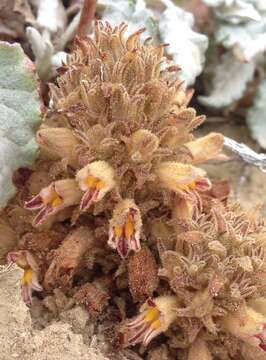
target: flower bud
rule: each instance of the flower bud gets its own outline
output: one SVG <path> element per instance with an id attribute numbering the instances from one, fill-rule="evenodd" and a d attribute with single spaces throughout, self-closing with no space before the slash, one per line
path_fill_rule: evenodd
<path id="1" fill-rule="evenodd" d="M 140 235 L 142 224 L 140 211 L 132 199 L 125 199 L 118 203 L 114 210 L 112 220 L 111 218 L 109 229 L 109 236 L 108 245 L 113 248 L 116 249 L 121 257 L 124 258 L 129 254 L 130 250 L 137 251 L 140 249 Z"/>
<path id="2" fill-rule="evenodd" d="M 47 187 L 42 189 L 39 194 L 34 197 L 29 201 L 25 203 L 25 208 L 29 210 L 39 210 L 39 212 L 33 221 L 33 226 L 39 226 L 45 221 L 47 217 L 55 214 L 67 207 L 78 204 L 80 201 L 82 194 L 78 187 L 77 182 L 73 179 L 66 179 L 53 182 Z"/>
<path id="3" fill-rule="evenodd" d="M 132 329 L 134 335 L 129 339 L 129 343 L 132 345 L 142 342 L 144 346 L 147 346 L 151 340 L 160 334 L 166 331 L 172 323 L 176 320 L 177 316 L 175 310 L 177 306 L 177 301 L 175 296 L 161 296 L 154 299 L 149 299 L 141 306 L 140 310 L 140 314 L 134 320 L 129 322 L 127 326 L 131 331 Z"/>
<path id="4" fill-rule="evenodd" d="M 34 258 L 29 251 L 23 250 L 18 250 L 20 251 L 12 252 L 8 253 L 7 259 L 9 264 L 15 263 L 25 271 L 21 280 L 21 289 L 22 295 L 24 302 L 28 305 L 32 304 L 32 290 L 39 291 L 43 291 L 42 287 L 38 281 L 38 273 L 39 271 L 38 266 Z"/>
<path id="5" fill-rule="evenodd" d="M 141 129 L 132 134 L 132 135 L 127 143 L 128 151 L 132 161 L 139 163 L 139 162 L 143 162 L 147 161 L 151 158 L 153 153 L 158 149 L 159 144 L 159 140 L 156 135 L 149 131 L 144 129 Z"/>
<path id="6" fill-rule="evenodd" d="M 112 167 L 105 161 L 96 161 L 89 164 L 77 172 L 76 179 L 78 183 L 81 190 L 85 193 L 81 199 L 80 208 L 82 212 L 88 210 L 92 203 L 100 201 L 106 194 L 114 188 L 115 184 L 114 175 L 114 171 Z"/>
<path id="7" fill-rule="evenodd" d="M 192 156 L 192 163 L 195 164 L 202 163 L 215 158 L 219 155 L 222 149 L 224 141 L 224 138 L 222 134 L 216 133 L 210 133 L 208 135 L 187 143 L 185 145 L 189 150 Z"/>
<path id="8" fill-rule="evenodd" d="M 73 134 L 72 130 L 65 128 L 43 128 L 38 131 L 36 135 L 36 139 L 40 147 L 52 155 L 54 155 L 59 158 L 63 159 L 67 159 L 68 164 L 75 168 L 77 165 L 77 156 L 75 152 L 75 148 L 79 143 L 77 139 Z"/>

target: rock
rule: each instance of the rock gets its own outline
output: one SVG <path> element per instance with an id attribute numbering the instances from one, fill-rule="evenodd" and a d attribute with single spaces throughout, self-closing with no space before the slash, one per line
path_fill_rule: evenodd
<path id="1" fill-rule="evenodd" d="M 87 321 L 89 317 L 88 313 L 86 310 L 79 306 L 75 306 L 75 307 L 69 310 L 65 311 L 60 314 L 60 319 L 64 322 L 70 324 L 75 332 L 81 332 L 85 328 Z"/>

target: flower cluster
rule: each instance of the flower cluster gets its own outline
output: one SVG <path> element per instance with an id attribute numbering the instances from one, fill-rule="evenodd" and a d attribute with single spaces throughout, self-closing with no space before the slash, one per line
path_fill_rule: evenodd
<path id="1" fill-rule="evenodd" d="M 266 240 L 264 223 L 257 220 L 255 212 L 245 213 L 236 205 L 227 205 L 228 192 L 226 186 L 215 192 L 217 184 L 210 181 L 206 172 L 198 166 L 204 162 L 222 157 L 223 135 L 214 132 L 195 140 L 192 131 L 204 121 L 204 116 L 197 116 L 196 111 L 188 105 L 192 95 L 192 90 L 184 90 L 178 76 L 178 68 L 164 57 L 164 45 L 153 46 L 148 38 L 144 43 L 139 40 L 143 30 L 139 30 L 128 37 L 124 35 L 127 28 L 125 24 L 113 27 L 106 23 L 97 22 L 94 37 L 77 38 L 74 49 L 58 72 L 56 83 L 50 85 L 51 102 L 36 138 L 40 148 L 40 156 L 20 198 L 28 197 L 23 209 L 19 208 L 19 224 L 14 228 L 22 237 L 18 244 L 20 251 L 9 253 L 9 259 L 24 269 L 22 289 L 25 302 L 31 303 L 31 290 L 42 290 L 37 280 L 39 274 L 33 256 L 41 263 L 43 296 L 58 288 L 95 315 L 103 314 L 111 297 L 110 313 L 117 306 L 124 320 L 116 328 L 125 335 L 122 347 L 143 343 L 147 349 L 152 348 L 162 333 L 168 338 L 164 345 L 174 358 L 211 360 L 215 358 L 230 359 L 239 356 L 246 360 L 244 346 L 250 346 L 261 353 L 265 350 L 265 306 Z M 37 241 L 39 232 L 46 233 L 45 244 Z M 30 230 L 36 241 L 22 241 Z M 132 319 L 127 319 L 128 314 L 132 315 L 139 307 L 139 315 Z M 38 211 L 33 221 L 27 210 Z M 60 240 L 55 243 L 49 233 L 55 233 Z"/>
<path id="2" fill-rule="evenodd" d="M 223 136 L 214 133 L 201 139 L 193 140 L 192 130 L 205 119 L 201 116 L 197 117 L 193 108 L 186 108 L 192 94 L 183 90 L 181 82 L 176 75 L 177 68 L 163 58 L 164 47 L 140 43 L 140 30 L 126 39 L 122 36 L 126 29 L 125 23 L 112 29 L 109 24 L 97 23 L 95 41 L 88 38 L 76 39 L 76 49 L 68 56 L 67 63 L 61 68 L 57 83 L 50 86 L 52 107 L 47 115 L 47 120 L 37 134 L 37 140 L 43 153 L 53 159 L 62 159 L 66 167 L 74 170 L 76 177 L 55 181 L 41 191 L 25 204 L 26 209 L 40 211 L 33 221 L 33 226 L 42 225 L 46 219 L 68 207 L 79 205 L 80 213 L 90 211 L 92 204 L 101 202 L 104 209 L 106 201 L 113 204 L 113 216 L 110 220 L 109 245 L 123 257 L 127 256 L 131 250 L 138 251 L 140 247 L 142 221 L 139 203 L 143 202 L 143 193 L 146 183 L 146 192 L 155 184 L 158 192 L 165 190 L 189 201 L 194 210 L 200 207 L 199 192 L 207 190 L 212 186 L 204 171 L 190 164 L 202 162 L 219 156 L 223 143 Z M 57 124 L 60 117 L 61 123 L 68 123 L 67 127 L 56 127 L 52 124 L 55 119 Z M 121 200 L 115 203 L 113 193 L 118 193 Z M 165 61 L 166 68 L 162 70 L 161 65 Z M 147 193 L 145 201 L 150 200 Z"/>

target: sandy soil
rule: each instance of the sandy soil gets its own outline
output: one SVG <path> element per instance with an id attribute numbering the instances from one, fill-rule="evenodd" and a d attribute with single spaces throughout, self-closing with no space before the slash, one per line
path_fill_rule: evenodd
<path id="1" fill-rule="evenodd" d="M 87 318 L 82 309 L 78 310 L 74 309 L 75 315 L 71 314 L 65 315 L 64 320 L 52 323 L 42 330 L 37 330 L 32 326 L 32 322 L 29 310 L 22 300 L 20 293 L 20 280 L 22 271 L 17 267 L 8 272 L 0 274 L 0 342 L 1 346 L 0 355 L 0 360 L 12 360 L 16 359 L 25 360 L 101 360 L 108 360 L 93 347 L 89 347 L 84 343 L 82 335 L 74 332 L 79 326 L 81 330 L 85 328 Z"/>

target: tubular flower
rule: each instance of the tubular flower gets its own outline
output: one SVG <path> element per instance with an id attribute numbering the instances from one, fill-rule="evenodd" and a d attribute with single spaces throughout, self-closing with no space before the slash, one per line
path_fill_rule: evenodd
<path id="1" fill-rule="evenodd" d="M 82 195 L 75 180 L 73 179 L 66 179 L 64 180 L 60 180 L 53 182 L 47 187 L 42 189 L 39 194 L 34 197 L 29 201 L 25 203 L 25 208 L 31 210 L 39 210 L 39 212 L 33 221 L 33 226 L 38 226 L 42 224 L 47 218 L 47 217 L 55 214 L 65 208 L 79 203 Z"/>
<path id="2" fill-rule="evenodd" d="M 255 310 L 249 306 L 245 306 L 241 308 L 234 314 L 231 313 L 224 319 L 222 324 L 223 328 L 241 340 L 266 352 L 266 318 L 264 314 Z"/>
<path id="3" fill-rule="evenodd" d="M 140 315 L 137 316 L 136 319 L 128 323 L 127 326 L 130 330 L 133 330 L 134 334 L 129 340 L 130 345 L 133 345 L 137 343 L 142 342 L 144 346 L 147 346 L 153 338 L 166 331 L 172 323 L 176 320 L 177 316 L 175 310 L 177 305 L 177 301 L 175 296 L 161 296 L 153 300 L 149 299 L 144 303 L 140 309 Z"/>
<path id="4" fill-rule="evenodd" d="M 194 164 L 203 163 L 207 161 L 212 159 L 219 158 L 220 155 L 221 157 L 221 153 L 223 146 L 224 142 L 224 138 L 222 134 L 216 133 L 211 133 L 201 138 L 200 138 L 187 143 L 185 145 L 188 149 L 190 152 L 192 156 L 192 163 Z"/>
<path id="5" fill-rule="evenodd" d="M 111 218 L 109 229 L 109 236 L 108 245 L 113 248 L 116 249 L 121 257 L 124 258 L 129 254 L 130 250 L 137 251 L 140 249 L 140 233 L 142 225 L 141 217 L 139 208 L 136 205 L 133 200 L 125 199 L 118 203 L 114 210 L 112 220 Z"/>
<path id="6" fill-rule="evenodd" d="M 114 175 L 114 171 L 112 167 L 108 163 L 104 161 L 96 161 L 89 164 L 77 172 L 76 177 L 79 184 L 80 189 L 85 193 L 81 199 L 80 208 L 82 212 L 88 210 L 92 203 L 100 201 L 108 192 L 114 188 L 115 184 Z"/>
<path id="7" fill-rule="evenodd" d="M 162 187 L 174 192 L 178 194 L 187 199 L 192 200 L 195 198 L 195 191 L 205 191 L 210 189 L 211 185 L 210 181 L 206 176 L 206 172 L 199 168 L 193 166 L 175 162 L 164 162 L 159 165 L 156 170 L 156 174 L 160 182 Z"/>
<path id="8" fill-rule="evenodd" d="M 68 164 L 75 168 L 77 164 L 77 156 L 75 152 L 75 149 L 79 143 L 77 139 L 73 134 L 71 130 L 67 128 L 43 128 L 38 131 L 36 135 L 36 139 L 41 148 L 45 150 L 50 154 L 55 156 L 59 158 L 66 159 Z"/>
<path id="9" fill-rule="evenodd" d="M 15 263 L 15 264 L 25 271 L 21 280 L 21 289 L 22 295 L 24 302 L 28 305 L 32 305 L 32 290 L 39 291 L 39 292 L 43 290 L 41 286 L 38 281 L 38 267 L 33 257 L 29 251 L 23 250 L 8 253 L 7 259 L 9 264 Z"/>

